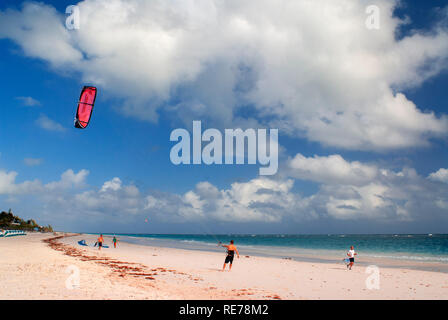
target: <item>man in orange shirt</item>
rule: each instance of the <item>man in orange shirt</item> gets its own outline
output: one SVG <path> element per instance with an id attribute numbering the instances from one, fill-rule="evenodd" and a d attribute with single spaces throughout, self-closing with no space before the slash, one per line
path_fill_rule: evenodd
<path id="1" fill-rule="evenodd" d="M 103 243 L 104 241 L 102 233 L 98 239 L 97 239 L 99 250 L 101 250 Z"/>
<path id="2" fill-rule="evenodd" d="M 235 252 L 237 252 L 236 253 L 239 259 L 239 253 L 235 245 L 233 240 L 231 240 L 230 243 L 230 245 L 222 245 L 222 247 L 226 247 L 227 249 L 227 254 L 223 267 L 222 271 L 224 271 L 227 263 L 230 263 L 229 267 L 229 271 L 231 270 Z"/>

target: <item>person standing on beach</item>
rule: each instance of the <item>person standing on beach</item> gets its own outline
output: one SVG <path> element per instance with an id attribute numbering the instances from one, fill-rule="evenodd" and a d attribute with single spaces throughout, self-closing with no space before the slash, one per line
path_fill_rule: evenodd
<path id="1" fill-rule="evenodd" d="M 102 233 L 98 239 L 97 239 L 99 250 L 101 250 L 104 240 Z"/>
<path id="2" fill-rule="evenodd" d="M 233 240 L 231 240 L 229 245 L 222 245 L 222 247 L 226 247 L 227 249 L 227 254 L 223 267 L 222 271 L 224 271 L 227 263 L 231 263 L 229 265 L 229 271 L 231 270 L 235 252 L 237 253 L 238 259 L 239 257 L 239 253 L 235 245 Z"/>
<path id="3" fill-rule="evenodd" d="M 354 250 L 354 246 L 351 246 L 349 252 L 348 250 L 347 255 L 349 258 L 349 264 L 347 266 L 348 269 L 351 270 L 354 263 L 354 258 L 356 254 L 357 256 L 357 254 Z"/>
<path id="4" fill-rule="evenodd" d="M 114 248 L 116 248 L 117 242 L 118 241 L 116 237 L 115 238 L 115 234 L 113 238 Z"/>

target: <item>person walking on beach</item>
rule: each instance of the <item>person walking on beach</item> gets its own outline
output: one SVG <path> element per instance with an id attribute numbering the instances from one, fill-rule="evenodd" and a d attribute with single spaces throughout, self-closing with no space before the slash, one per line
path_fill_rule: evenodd
<path id="1" fill-rule="evenodd" d="M 113 238 L 114 248 L 116 248 L 117 242 L 118 241 L 116 237 L 115 238 L 115 234 Z"/>
<path id="2" fill-rule="evenodd" d="M 102 233 L 99 238 L 97 240 L 98 245 L 99 249 L 100 251 L 103 245 L 104 239 Z"/>
<path id="3" fill-rule="evenodd" d="M 347 266 L 348 269 L 351 270 L 354 263 L 354 258 L 356 254 L 357 256 L 357 254 L 354 250 L 354 246 L 351 246 L 349 252 L 348 250 L 347 255 L 349 258 L 349 264 Z"/>
<path id="4" fill-rule="evenodd" d="M 227 256 L 226 256 L 222 271 L 224 271 L 227 263 L 231 263 L 229 265 L 229 271 L 231 270 L 235 252 L 237 252 L 236 253 L 239 259 L 239 253 L 235 245 L 233 240 L 231 240 L 229 245 L 222 245 L 222 247 L 226 247 L 227 249 Z"/>

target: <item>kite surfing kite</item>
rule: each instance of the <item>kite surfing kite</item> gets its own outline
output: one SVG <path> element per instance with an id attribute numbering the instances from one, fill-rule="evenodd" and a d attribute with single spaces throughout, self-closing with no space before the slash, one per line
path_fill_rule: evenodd
<path id="1" fill-rule="evenodd" d="M 80 129 L 85 129 L 88 125 L 90 121 L 95 102 L 97 91 L 96 87 L 85 86 L 82 90 L 79 101 L 74 126 Z"/>

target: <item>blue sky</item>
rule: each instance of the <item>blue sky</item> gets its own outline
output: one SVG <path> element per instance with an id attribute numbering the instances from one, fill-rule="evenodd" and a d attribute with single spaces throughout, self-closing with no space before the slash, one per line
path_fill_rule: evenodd
<path id="1" fill-rule="evenodd" d="M 316 41 L 306 36 L 320 25 L 312 20 L 321 17 L 317 0 L 310 22 L 301 24 L 299 6 L 297 21 L 286 15 L 283 23 L 269 9 L 273 2 L 263 2 L 261 9 L 274 29 L 273 35 L 252 15 L 255 4 L 248 0 L 245 6 L 221 7 L 217 3 L 213 11 L 207 5 L 191 2 L 183 5 L 170 1 L 160 8 L 152 1 L 137 14 L 119 0 L 114 2 L 118 9 L 99 0 L 80 3 L 82 23 L 79 31 L 64 30 L 65 10 L 70 1 L 46 1 L 39 4 L 4 1 L 0 4 L 0 55 L 1 83 L 0 172 L 0 203 L 3 210 L 10 208 L 19 215 L 69 231 L 170 233 L 209 232 L 262 233 L 447 232 L 448 202 L 447 151 L 447 101 L 445 95 L 448 80 L 447 9 L 442 1 L 411 1 L 390 10 L 392 2 L 378 1 L 383 24 L 371 40 L 363 27 L 346 27 L 345 21 L 364 21 L 366 1 L 361 1 L 342 15 L 328 17 L 336 28 L 315 36 Z M 171 131 L 178 127 L 190 129 L 192 120 L 201 120 L 205 128 L 279 128 L 279 172 L 276 176 L 259 177 L 258 165 L 174 166 L 169 159 Z M 80 91 L 85 84 L 98 86 L 99 91 L 91 123 L 86 130 L 73 129 L 73 120 Z M 312 53 L 294 49 L 298 34 Z M 322 61 L 335 60 L 330 69 L 312 61 L 322 54 Z M 174 20 L 166 14 L 170 9 L 188 22 Z M 110 43 L 115 35 L 129 51 Z M 210 12 L 220 12 L 221 24 L 217 24 Z M 410 22 L 401 26 L 397 21 L 406 17 Z M 119 20 L 119 12 L 128 12 L 126 18 Z M 61 177 L 68 169 L 72 172 L 65 180 Z M 52 48 L 48 39 L 60 41 Z M 7 179 L 13 171 L 17 174 L 15 180 Z M 343 72 L 336 66 L 349 63 Z M 319 121 L 327 117 L 328 127 Z M 29 8 L 33 8 L 37 14 L 30 16 Z M 343 28 L 355 28 L 350 34 Z M 149 50 L 143 43 L 148 38 Z"/>

